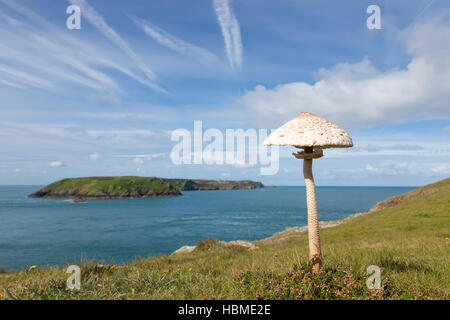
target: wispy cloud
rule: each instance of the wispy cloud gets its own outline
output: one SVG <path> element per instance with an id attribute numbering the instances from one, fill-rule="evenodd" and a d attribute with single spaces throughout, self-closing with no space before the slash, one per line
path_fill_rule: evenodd
<path id="1" fill-rule="evenodd" d="M 131 160 L 132 163 L 138 165 L 142 165 L 144 164 L 144 160 L 141 158 L 135 158 Z"/>
<path id="2" fill-rule="evenodd" d="M 153 81 L 152 86 L 155 89 L 159 91 L 165 91 L 156 83 L 157 77 L 151 70 L 131 48 L 130 46 L 114 29 L 108 25 L 103 17 L 91 6 L 84 0 L 69 0 L 72 4 L 77 5 L 80 7 L 83 15 L 94 27 L 111 41 L 118 47 L 128 55 L 139 68 L 143 71 L 147 78 Z"/>
<path id="3" fill-rule="evenodd" d="M 369 174 L 379 175 L 398 176 L 420 175 L 429 176 L 442 176 L 450 174 L 450 164 L 446 163 L 411 163 L 407 161 L 400 161 L 386 160 L 376 165 L 368 164 L 365 165 L 364 168 Z"/>
<path id="4" fill-rule="evenodd" d="M 0 79 L 0 83 L 10 87 L 21 88 L 21 89 L 24 88 L 23 86 L 17 83 L 10 81 L 2 79 Z"/>
<path id="5" fill-rule="evenodd" d="M 216 56 L 207 50 L 190 43 L 173 35 L 159 27 L 145 20 L 136 17 L 132 17 L 133 22 L 147 34 L 148 36 L 152 38 L 161 45 L 166 47 L 178 53 L 198 59 L 202 61 L 206 60 L 209 61 L 214 61 L 218 60 Z"/>
<path id="6" fill-rule="evenodd" d="M 95 161 L 99 160 L 103 157 L 100 153 L 96 152 L 94 153 L 93 153 L 89 155 L 89 159 Z"/>
<path id="7" fill-rule="evenodd" d="M 434 0 L 431 0 L 417 15 L 414 20 L 415 21 L 431 6 L 434 2 Z"/>
<path id="8" fill-rule="evenodd" d="M 152 154 L 146 154 L 128 155 L 130 154 L 122 155 L 115 155 L 112 157 L 119 158 L 134 158 L 151 159 L 162 158 L 167 157 L 168 154 L 166 153 L 156 153 Z"/>
<path id="9" fill-rule="evenodd" d="M 448 163 L 438 163 L 432 167 L 431 172 L 435 174 L 444 174 L 449 175 L 450 173 L 450 164 Z"/>
<path id="10" fill-rule="evenodd" d="M 13 78 L 14 80 L 24 84 L 28 84 L 39 88 L 52 88 L 53 86 L 49 81 L 20 70 L 16 69 L 0 64 L 0 73 L 2 73 L 7 76 Z M 8 81 L 6 79 L 5 84 L 8 84 Z"/>
<path id="11" fill-rule="evenodd" d="M 140 147 L 144 148 L 155 147 L 161 147 L 167 144 L 170 140 L 170 134 L 164 131 L 159 130 L 137 129 L 132 126 L 125 127 L 120 129 L 109 129 L 108 126 L 100 126 L 89 127 L 66 124 L 59 124 L 28 122 L 19 123 L 15 122 L 0 122 L 0 138 L 2 142 L 2 147 L 5 153 L 15 148 L 19 145 L 23 145 L 23 151 L 31 153 L 40 146 L 50 144 L 63 153 L 61 150 L 78 148 L 79 149 L 89 149 L 91 154 L 93 149 L 98 154 L 105 146 L 105 140 L 112 146 L 112 150 L 136 150 Z M 131 151 L 127 151 L 124 155 Z"/>
<path id="12" fill-rule="evenodd" d="M 60 161 L 54 161 L 49 164 L 51 167 L 56 167 L 54 168 L 59 167 L 63 167 L 64 165 L 64 163 Z"/>
<path id="13" fill-rule="evenodd" d="M 234 14 L 229 0 L 213 0 L 215 9 L 224 40 L 226 53 L 230 66 L 234 69 L 242 69 L 242 45 L 240 27 L 238 22 Z"/>
<path id="14" fill-rule="evenodd" d="M 62 27 L 57 27 L 36 13 L 14 1 L 0 0 L 1 9 L 0 18 L 3 22 L 0 32 L 1 41 L 0 46 L 0 84 L 11 87 L 23 89 L 29 87 L 59 91 L 69 84 L 72 91 L 74 85 L 95 90 L 97 94 L 101 93 L 105 96 L 112 97 L 118 101 L 117 96 L 123 93 L 118 83 L 110 76 L 106 74 L 107 70 L 114 70 L 122 73 L 148 87 L 159 90 L 154 78 L 149 78 L 140 66 L 148 69 L 142 61 L 129 49 L 125 54 L 129 53 L 141 63 L 134 63 L 135 67 L 130 67 L 120 51 L 116 52 L 107 49 L 97 43 L 76 37 L 76 33 L 67 32 Z M 86 19 L 90 15 L 86 11 Z"/>

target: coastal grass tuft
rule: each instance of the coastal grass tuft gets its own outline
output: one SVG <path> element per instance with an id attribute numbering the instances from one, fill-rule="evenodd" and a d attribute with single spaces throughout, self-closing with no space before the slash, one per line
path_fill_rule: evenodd
<path id="1" fill-rule="evenodd" d="M 199 240 L 196 244 L 195 250 L 199 251 L 203 251 L 216 250 L 222 247 L 220 244 L 219 240 L 216 238 L 207 238 L 205 239 Z"/>
<path id="2" fill-rule="evenodd" d="M 125 265 L 100 265 L 93 261 L 82 264 L 82 283 L 81 290 L 68 291 L 64 285 L 67 279 L 66 268 L 55 267 L 26 269 L 19 272 L 0 273 L 0 299 L 7 299 L 449 299 L 450 233 L 450 178 L 418 189 L 405 195 L 401 201 L 392 201 L 369 213 L 357 216 L 340 225 L 320 230 L 324 262 L 323 271 L 315 276 L 308 265 L 308 241 L 306 233 L 298 233 L 287 230 L 284 236 L 278 235 L 277 241 L 266 239 L 254 242 L 258 250 L 245 250 L 241 247 L 220 246 L 218 240 L 211 238 L 200 241 L 193 252 L 155 257 L 138 260 Z M 370 265 L 378 265 L 381 270 L 381 289 L 369 289 L 366 284 L 369 275 L 365 272 Z"/>

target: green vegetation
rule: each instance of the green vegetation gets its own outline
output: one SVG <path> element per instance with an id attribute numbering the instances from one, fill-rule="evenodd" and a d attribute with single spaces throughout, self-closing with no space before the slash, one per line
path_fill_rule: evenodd
<path id="1" fill-rule="evenodd" d="M 92 177 L 64 179 L 53 183 L 45 187 L 30 195 L 30 197 L 61 198 L 88 199 L 136 198 L 145 197 L 178 196 L 182 195 L 181 191 L 186 190 L 215 190 L 238 189 L 252 189 L 264 187 L 260 182 L 247 181 L 226 181 L 204 180 L 176 179 L 168 179 L 153 177 L 145 177 L 125 176 L 123 177 Z"/>
<path id="2" fill-rule="evenodd" d="M 64 179 L 53 183 L 33 193 L 30 197 L 46 197 L 69 198 L 96 199 L 125 198 L 147 197 L 170 196 L 178 196 L 182 193 L 167 181 L 161 178 L 149 177 L 150 178 L 126 176 L 124 177 L 96 177 L 76 178 Z"/>
<path id="3" fill-rule="evenodd" d="M 449 299 L 449 280 L 450 178 L 435 184 L 426 186 L 407 194 L 405 201 L 392 201 L 381 209 L 346 220 L 338 226 L 320 230 L 324 256 L 324 271 L 318 275 L 313 275 L 307 264 L 308 256 L 308 242 L 306 233 L 296 232 L 291 229 L 277 234 L 270 238 L 254 242 L 259 248 L 251 250 L 239 245 L 225 246 L 217 239 L 205 239 L 191 252 L 138 260 L 127 265 L 107 266 L 90 262 L 82 264 L 82 288 L 78 291 L 65 290 L 66 273 L 64 268 L 34 268 L 16 273 L 0 273 L 0 292 L 4 299 Z M 367 275 L 366 270 L 369 265 L 378 265 L 381 269 L 382 287 L 378 290 L 369 290 L 366 285 Z"/>
<path id="4" fill-rule="evenodd" d="M 249 189 L 253 189 L 262 188 L 265 186 L 261 183 L 248 180 L 237 181 L 229 180 L 203 180 L 181 179 L 164 179 L 168 181 L 173 185 L 183 191 L 200 190 L 226 190 Z"/>

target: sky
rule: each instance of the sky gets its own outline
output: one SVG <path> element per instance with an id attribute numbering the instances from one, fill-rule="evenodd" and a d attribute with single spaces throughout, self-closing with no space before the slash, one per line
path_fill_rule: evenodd
<path id="1" fill-rule="evenodd" d="M 325 157 L 314 161 L 315 180 L 318 186 L 418 186 L 450 177 L 450 3 L 445 0 L 348 1 L 264 0 L 118 1 L 96 0 L 0 0 L 0 185 L 43 185 L 62 178 L 88 176 L 128 175 L 210 179 L 249 179 L 277 185 L 303 185 L 301 162 L 292 156 L 293 147 L 280 147 L 277 174 L 261 174 L 262 163 L 227 163 L 175 164 L 171 155 L 177 143 L 171 136 L 178 129 L 194 131 L 194 121 L 201 121 L 203 130 L 216 129 L 225 135 L 226 129 L 275 129 L 302 112 L 311 112 L 343 127 L 353 138 L 354 148 L 324 150 Z M 371 4 L 380 7 L 380 29 L 368 29 L 367 22 L 373 13 L 366 10 Z M 74 12 L 66 10 L 72 5 L 80 7 L 80 28 L 69 29 L 66 22 Z M 255 148 L 262 150 L 262 140 Z"/>

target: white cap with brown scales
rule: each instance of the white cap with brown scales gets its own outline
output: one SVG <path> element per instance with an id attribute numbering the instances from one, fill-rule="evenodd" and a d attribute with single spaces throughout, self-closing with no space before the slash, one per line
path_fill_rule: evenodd
<path id="1" fill-rule="evenodd" d="M 294 146 L 299 148 L 312 147 L 315 149 L 321 149 L 339 147 L 352 147 L 353 143 L 351 138 L 346 131 L 337 125 L 329 121 L 307 112 L 303 112 L 293 119 L 289 121 L 276 130 L 265 140 L 264 145 L 271 145 Z"/>
<path id="2" fill-rule="evenodd" d="M 323 149 L 337 147 L 353 147 L 353 141 L 346 131 L 331 122 L 317 116 L 311 113 L 303 112 L 276 130 L 265 140 L 264 145 L 285 145 L 294 146 L 305 150 L 292 154 L 298 159 L 303 159 L 303 173 L 305 181 L 308 218 L 309 261 L 314 273 L 320 273 L 322 266 L 322 256 L 320 244 L 318 212 L 317 208 L 316 199 L 315 184 L 312 172 L 312 161 L 323 156 Z"/>

